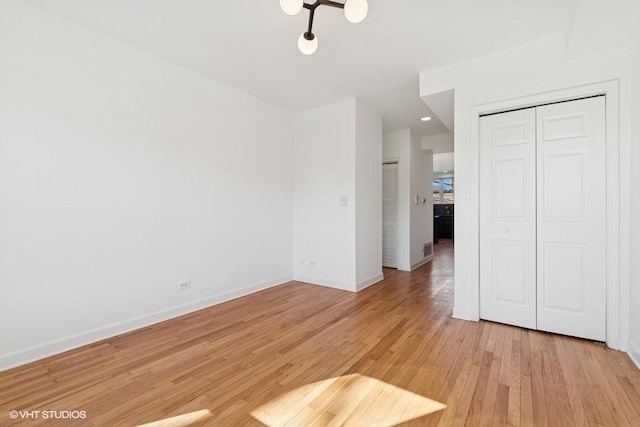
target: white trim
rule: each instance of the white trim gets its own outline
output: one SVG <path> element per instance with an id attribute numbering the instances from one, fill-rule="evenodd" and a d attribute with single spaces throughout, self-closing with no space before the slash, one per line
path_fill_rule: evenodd
<path id="1" fill-rule="evenodd" d="M 308 284 L 326 287 L 334 289 L 352 292 L 357 292 L 383 280 L 384 280 L 384 276 L 382 272 L 379 273 L 354 285 L 340 282 L 333 281 L 311 276 L 304 276 L 296 275 L 294 278 L 295 281 Z"/>
<path id="2" fill-rule="evenodd" d="M 370 278 L 360 282 L 361 283 L 356 284 L 356 292 L 360 291 L 381 281 L 384 280 L 384 276 L 382 272 L 380 272 L 380 273 L 371 277 Z"/>
<path id="3" fill-rule="evenodd" d="M 640 369 L 640 346 L 635 344 L 633 341 L 629 341 L 628 344 L 628 349 L 627 353 L 631 359 L 638 369 Z"/>
<path id="4" fill-rule="evenodd" d="M 0 372 L 18 366 L 68 351 L 106 339 L 142 328 L 228 301 L 292 281 L 291 276 L 285 276 L 234 291 L 192 302 L 125 321 L 116 323 L 78 334 L 51 341 L 14 352 L 0 355 Z"/>
<path id="5" fill-rule="evenodd" d="M 621 337 L 619 340 L 619 345 L 618 350 L 625 352 L 628 352 L 629 346 L 629 340 Z"/>
<path id="6" fill-rule="evenodd" d="M 626 196 L 622 199 L 620 192 L 621 184 L 630 182 L 627 169 L 621 166 L 620 145 L 619 80 L 613 80 L 592 84 L 475 106 L 472 108 L 471 163 L 472 188 L 471 207 L 475 213 L 472 226 L 477 232 L 472 237 L 475 241 L 472 247 L 474 264 L 468 267 L 474 270 L 471 300 L 478 303 L 467 310 L 453 311 L 467 314 L 470 319 L 479 319 L 480 308 L 479 253 L 479 176 L 480 169 L 479 142 L 479 115 L 535 106 L 552 102 L 558 102 L 597 95 L 606 95 L 606 120 L 607 214 L 607 261 L 607 344 L 610 348 L 619 349 L 628 339 L 628 330 L 620 325 L 628 325 L 628 310 L 619 301 L 628 294 L 629 286 L 627 276 L 623 274 L 623 268 L 628 258 L 628 245 L 621 243 L 621 236 L 629 236 L 629 221 L 625 220 L 628 214 L 624 208 L 627 204 Z"/>
<path id="7" fill-rule="evenodd" d="M 354 284 L 350 284 L 346 283 L 332 281 L 317 277 L 310 276 L 294 275 L 294 281 L 315 285 L 336 289 L 345 291 L 354 292 Z"/>
<path id="8" fill-rule="evenodd" d="M 479 318 L 472 312 L 468 310 L 466 310 L 458 309 L 454 307 L 452 317 L 456 319 L 471 321 L 479 321 Z"/>
<path id="9" fill-rule="evenodd" d="M 409 271 L 413 271 L 418 268 L 426 264 L 432 260 L 433 260 L 433 255 L 429 255 L 431 256 L 426 257 L 419 261 L 411 265 L 411 270 Z"/>

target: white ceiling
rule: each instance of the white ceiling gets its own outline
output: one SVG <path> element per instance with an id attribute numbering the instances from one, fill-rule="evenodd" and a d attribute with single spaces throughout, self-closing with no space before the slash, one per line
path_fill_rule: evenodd
<path id="1" fill-rule="evenodd" d="M 448 153 L 438 153 L 433 155 L 433 173 L 454 173 L 454 155 L 453 151 Z"/>
<path id="2" fill-rule="evenodd" d="M 408 129 L 419 136 L 434 135 L 450 132 L 434 113 L 420 97 L 419 92 L 419 77 L 417 73 L 405 81 L 376 90 L 361 97 L 367 104 L 373 106 L 383 114 L 383 125 L 386 132 Z M 431 121 L 423 122 L 419 119 L 426 116 L 432 117 Z"/>
<path id="3" fill-rule="evenodd" d="M 369 0 L 369 16 L 360 24 L 350 24 L 339 9 L 320 7 L 316 12 L 314 31 L 319 41 L 318 51 L 312 56 L 302 55 L 297 49 L 297 38 L 306 28 L 307 12 L 291 17 L 281 11 L 278 0 L 29 0 L 35 4 L 153 54 L 292 111 L 298 111 L 355 97 L 366 100 L 383 115 L 386 131 L 408 128 L 422 136 L 447 132 L 439 119 L 422 125 L 419 121 L 420 116 L 431 113 L 418 96 L 418 72 L 567 31 L 575 11 L 575 0 Z"/>

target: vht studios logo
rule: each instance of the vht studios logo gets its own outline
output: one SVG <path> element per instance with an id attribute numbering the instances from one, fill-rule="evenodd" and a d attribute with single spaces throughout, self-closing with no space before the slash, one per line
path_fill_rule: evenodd
<path id="1" fill-rule="evenodd" d="M 59 411 L 55 410 L 39 410 L 27 411 L 11 410 L 9 413 L 9 417 L 12 419 L 78 419 L 86 419 L 86 411 L 71 411 L 63 410 Z"/>

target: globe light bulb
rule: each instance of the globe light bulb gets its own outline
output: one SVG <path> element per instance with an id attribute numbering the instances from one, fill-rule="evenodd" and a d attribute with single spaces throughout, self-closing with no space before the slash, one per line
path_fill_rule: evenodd
<path id="1" fill-rule="evenodd" d="M 344 9 L 345 16 L 348 21 L 354 23 L 358 23 L 365 19 L 367 15 L 368 11 L 368 4 L 367 0 L 346 0 L 345 4 Z"/>
<path id="2" fill-rule="evenodd" d="M 280 0 L 280 5 L 282 9 L 286 14 L 291 15 L 296 15 L 302 10 L 303 6 L 303 0 Z"/>
<path id="3" fill-rule="evenodd" d="M 298 40 L 298 45 L 299 49 L 302 53 L 306 55 L 310 55 L 314 53 L 317 49 L 318 45 L 318 41 L 316 37 L 312 34 L 311 35 L 312 38 L 310 40 L 305 37 L 306 33 L 302 33 Z"/>

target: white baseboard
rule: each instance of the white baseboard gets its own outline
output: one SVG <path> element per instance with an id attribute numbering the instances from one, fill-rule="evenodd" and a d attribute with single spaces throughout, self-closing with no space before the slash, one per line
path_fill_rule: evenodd
<path id="1" fill-rule="evenodd" d="M 461 309 L 454 307 L 452 317 L 456 319 L 471 321 L 479 321 L 479 319 L 473 314 L 468 310 L 462 309 Z"/>
<path id="2" fill-rule="evenodd" d="M 640 369 L 640 345 L 639 345 L 634 342 L 630 340 L 628 342 L 628 348 L 627 353 L 631 359 L 638 369 Z"/>
<path id="3" fill-rule="evenodd" d="M 362 290 L 370 286 L 383 280 L 384 280 L 384 276 L 382 272 L 380 272 L 380 273 L 369 278 L 361 282 L 356 285 L 356 290 L 357 292 Z"/>
<path id="4" fill-rule="evenodd" d="M 320 286 L 352 292 L 357 292 L 378 282 L 384 279 L 383 273 L 382 272 L 374 276 L 354 285 L 340 282 L 337 282 L 316 277 L 308 276 L 295 275 L 293 280 L 297 281 Z"/>
<path id="5" fill-rule="evenodd" d="M 426 257 L 419 261 L 411 265 L 410 270 L 411 271 L 413 271 L 418 268 L 424 265 L 429 262 L 433 259 L 433 255 L 429 255 L 431 256 Z"/>
<path id="6" fill-rule="evenodd" d="M 628 351 L 628 338 L 620 337 L 618 341 L 618 346 L 617 350 L 623 351 L 626 352 Z"/>
<path id="7" fill-rule="evenodd" d="M 288 282 L 292 280 L 292 276 L 285 276 L 227 293 L 192 302 L 132 319 L 98 328 L 79 334 L 51 341 L 14 352 L 0 355 L 0 372 L 15 367 L 94 343 L 98 341 L 126 333 L 183 315 L 206 308 Z"/>
<path id="8" fill-rule="evenodd" d="M 332 281 L 317 277 L 309 276 L 294 275 L 294 279 L 293 280 L 310 284 L 327 287 L 340 290 L 355 292 L 355 284 L 350 284 Z"/>

